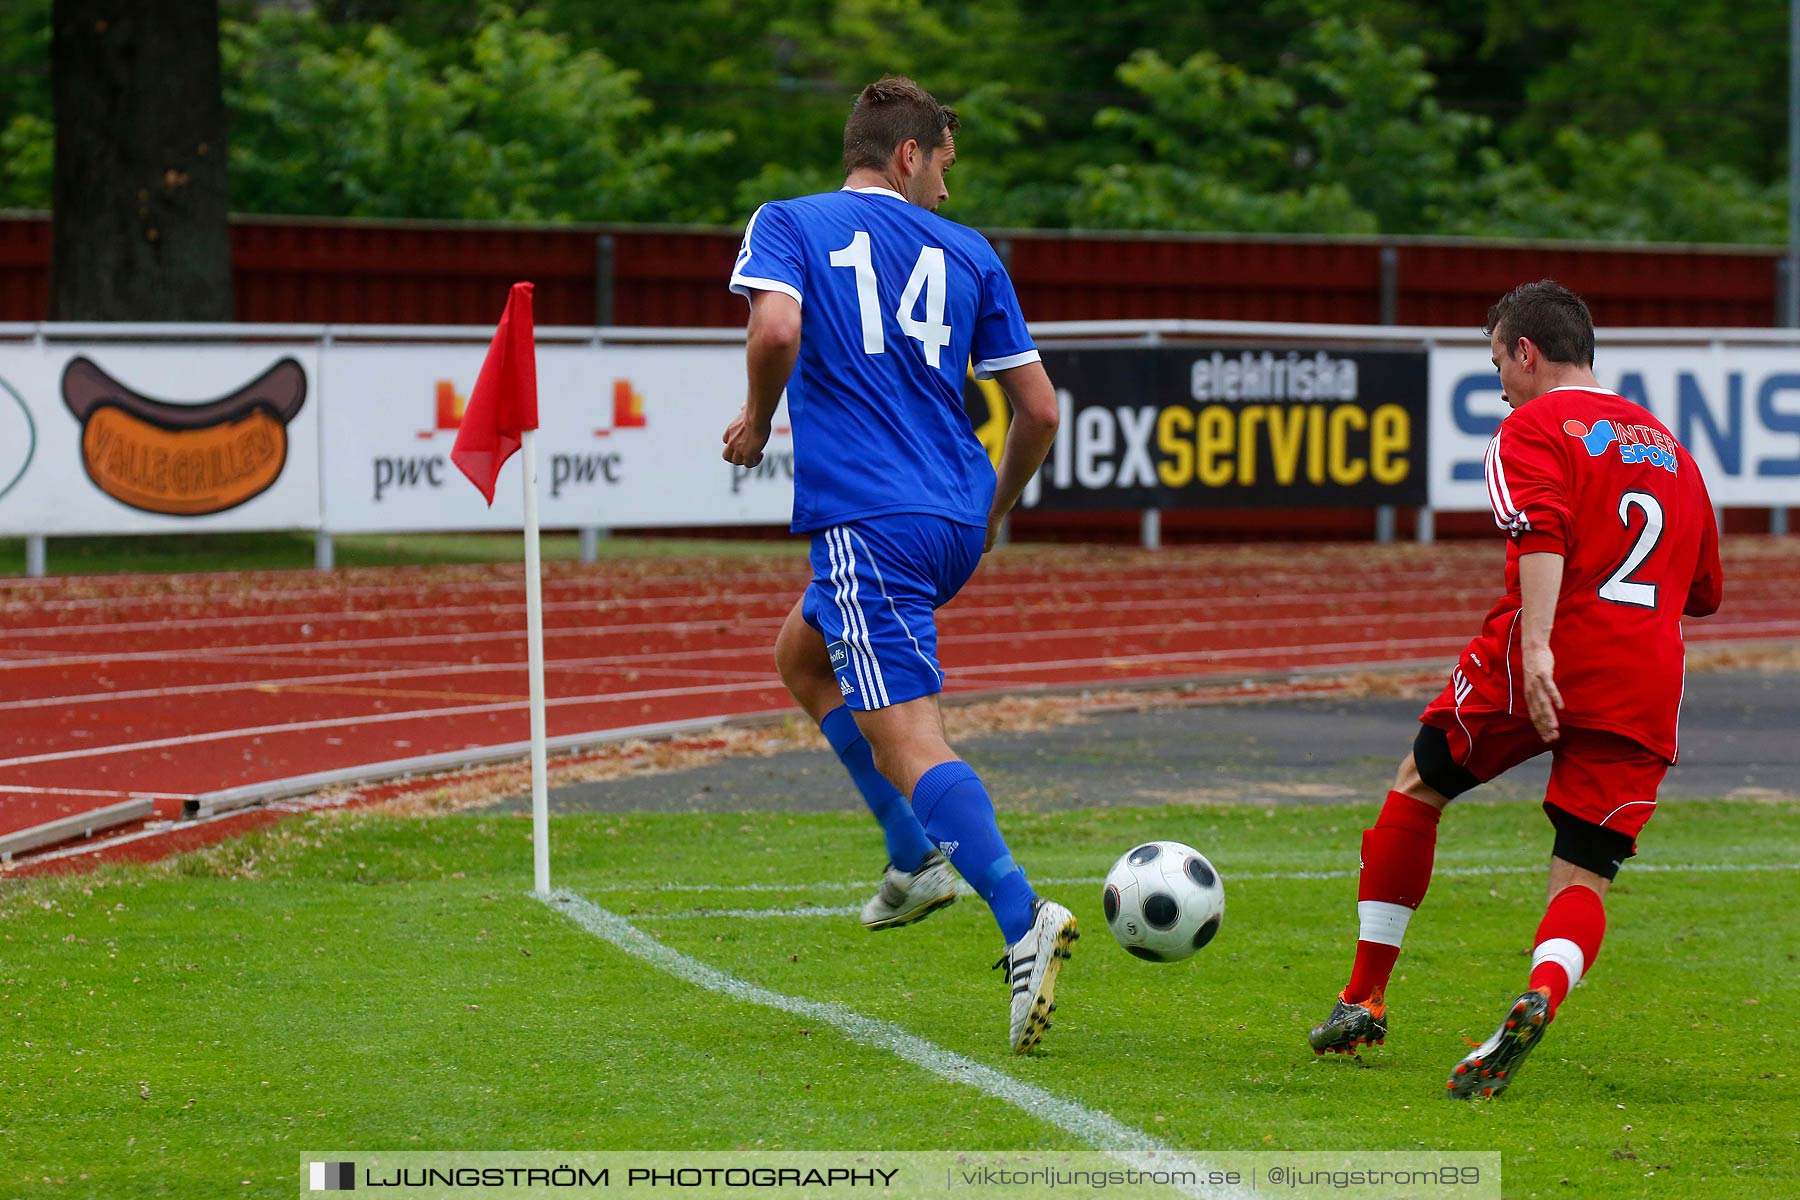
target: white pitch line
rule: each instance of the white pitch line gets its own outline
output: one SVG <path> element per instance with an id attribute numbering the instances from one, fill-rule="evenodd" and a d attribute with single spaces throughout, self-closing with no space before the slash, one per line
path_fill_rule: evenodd
<path id="1" fill-rule="evenodd" d="M 777 883 L 718 885 L 664 883 L 652 884 L 609 883 L 590 886 L 587 891 L 644 894 L 675 893 L 801 893 L 815 891 L 860 891 L 873 889 L 877 884 L 866 879 L 783 884 Z M 643 915 L 643 919 L 682 919 L 717 916 L 770 917 L 859 915 L 860 907 L 803 906 L 790 909 L 695 910 Z M 1800 863 L 1746 863 L 1664 864 L 1628 864 L 1628 873 L 1688 873 L 1781 872 L 1800 871 Z M 1225 881 L 1309 881 L 1355 879 L 1360 875 L 1357 870 L 1341 870 L 1231 873 Z M 1440 867 L 1433 872 L 1434 878 L 1499 876 L 1539 873 L 1547 868 L 1541 861 L 1527 866 Z M 1103 875 L 1034 879 L 1033 884 L 1045 887 L 1097 886 L 1104 882 Z M 975 894 L 959 882 L 959 896 Z"/>
<path id="2" fill-rule="evenodd" d="M 780 918 L 807 919 L 859 917 L 863 908 L 858 905 L 839 906 L 806 906 L 784 909 L 702 909 L 636 914 L 640 920 L 734 919 L 761 919 Z"/>
<path id="3" fill-rule="evenodd" d="M 678 978 L 741 1003 L 770 1008 L 836 1028 L 853 1041 L 878 1048 L 950 1082 L 966 1085 L 1021 1110 L 1029 1117 L 1058 1128 L 1106 1152 L 1125 1163 L 1145 1169 L 1208 1172 L 1209 1165 L 1107 1115 L 944 1048 L 891 1023 L 871 1018 L 834 1002 L 817 1001 L 775 992 L 703 963 L 649 937 L 621 917 L 572 892 L 559 891 L 548 897 L 535 897 L 599 939 Z M 1203 1191 L 1182 1187 L 1183 1194 L 1233 1200 L 1251 1195 L 1240 1188 Z"/>

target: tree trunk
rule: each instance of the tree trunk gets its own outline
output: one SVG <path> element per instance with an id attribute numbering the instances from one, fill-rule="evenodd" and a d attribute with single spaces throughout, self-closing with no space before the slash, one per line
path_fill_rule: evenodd
<path id="1" fill-rule="evenodd" d="M 229 321 L 233 319 L 225 110 L 221 86 L 218 0 L 54 0 L 51 54 L 55 139 L 50 317 L 56 320 L 133 321 Z"/>

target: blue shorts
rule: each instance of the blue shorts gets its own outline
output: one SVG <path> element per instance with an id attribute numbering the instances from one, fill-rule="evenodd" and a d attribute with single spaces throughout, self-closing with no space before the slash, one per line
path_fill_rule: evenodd
<path id="1" fill-rule="evenodd" d="M 983 552 L 986 530 L 929 514 L 898 513 L 857 520 L 814 533 L 810 558 L 815 575 L 804 595 L 802 616 L 824 637 L 844 702 L 855 711 L 876 710 L 943 691 L 943 675 L 938 662 L 934 610 L 953 598 L 977 568 Z"/>

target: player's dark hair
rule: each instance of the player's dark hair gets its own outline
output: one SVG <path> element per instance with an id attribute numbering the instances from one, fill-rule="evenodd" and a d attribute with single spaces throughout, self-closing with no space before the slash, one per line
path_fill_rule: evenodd
<path id="1" fill-rule="evenodd" d="M 1547 279 L 1520 285 L 1508 293 L 1489 309 L 1485 331 L 1490 337 L 1499 330 L 1511 356 L 1511 343 L 1520 336 L 1530 339 L 1550 361 L 1591 367 L 1594 361 L 1595 338 L 1591 314 L 1581 298 L 1555 281 Z"/>
<path id="2" fill-rule="evenodd" d="M 847 173 L 862 168 L 884 169 L 897 146 L 914 139 L 926 154 L 943 145 L 946 137 L 959 127 L 956 112 L 940 103 L 910 78 L 889 76 L 867 85 L 856 99 L 844 130 L 844 161 Z"/>

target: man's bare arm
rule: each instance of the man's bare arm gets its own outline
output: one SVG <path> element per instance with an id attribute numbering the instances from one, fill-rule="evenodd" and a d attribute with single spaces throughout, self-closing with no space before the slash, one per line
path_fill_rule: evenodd
<path id="1" fill-rule="evenodd" d="M 737 466 L 754 467 L 761 461 L 779 402 L 798 356 L 801 333 L 801 304 L 783 292 L 753 291 L 746 352 L 748 391 L 746 403 L 724 433 L 724 460 Z"/>
<path id="2" fill-rule="evenodd" d="M 1521 595 L 1520 633 L 1525 695 L 1532 722 L 1540 737 L 1547 743 L 1558 739 L 1560 725 L 1558 712 L 1564 704 L 1554 681 L 1554 659 L 1549 645 L 1565 563 L 1564 555 L 1547 552 L 1534 552 L 1522 555 L 1519 560 Z"/>
<path id="3" fill-rule="evenodd" d="M 1039 468 L 1054 442 L 1060 418 L 1055 391 L 1041 362 L 1034 362 L 995 372 L 994 376 L 1011 404 L 1013 412 L 997 473 L 997 484 L 989 520 L 986 548 L 991 549 L 997 539 L 1000 523 L 1016 504 L 1026 485 Z"/>

